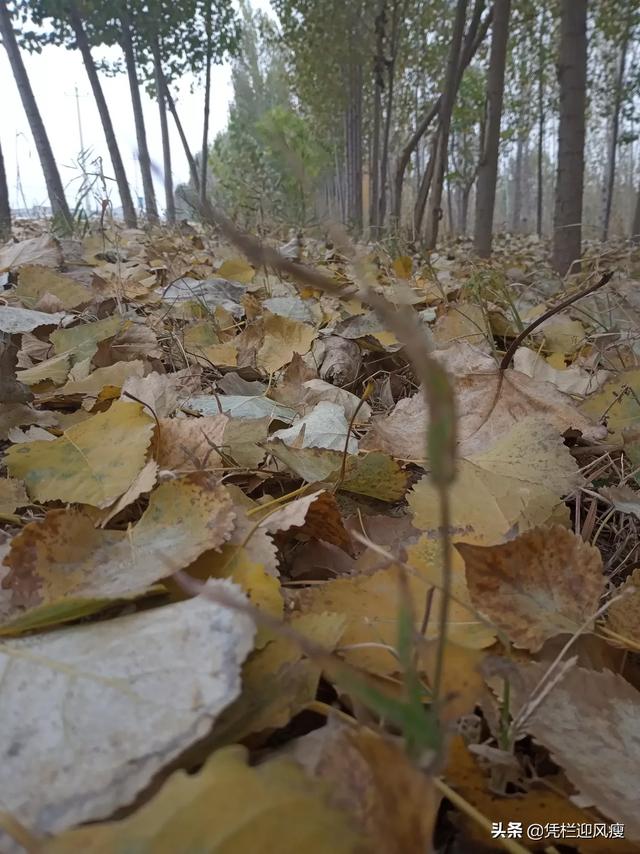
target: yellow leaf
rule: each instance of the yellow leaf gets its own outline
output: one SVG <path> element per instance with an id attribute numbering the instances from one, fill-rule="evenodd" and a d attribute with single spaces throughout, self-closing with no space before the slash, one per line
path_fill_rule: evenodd
<path id="1" fill-rule="evenodd" d="M 296 353 L 303 355 L 308 352 L 318 333 L 315 329 L 309 325 L 286 317 L 265 312 L 263 321 L 264 327 L 264 339 L 256 355 L 257 366 L 269 373 L 273 373 L 288 364 Z"/>
<path id="2" fill-rule="evenodd" d="M 254 268 L 247 262 L 243 259 L 237 258 L 232 258 L 224 261 L 218 270 L 217 275 L 224 278 L 246 284 L 250 283 L 253 279 L 255 274 Z"/>
<path id="3" fill-rule="evenodd" d="M 251 768 L 247 763 L 248 756 L 245 748 L 235 745 L 217 751 L 198 774 L 189 775 L 181 771 L 175 773 L 152 800 L 129 817 L 117 822 L 97 824 L 64 833 L 42 848 L 45 854 L 69 854 L 76 851 L 85 854 L 112 854 L 116 851 L 134 850 L 164 854 L 191 851 L 201 854 L 289 854 L 355 854 L 359 841 L 346 815 L 328 806 L 327 788 L 308 778 L 299 766 L 289 759 L 278 758 Z"/>
<path id="4" fill-rule="evenodd" d="M 20 269 L 18 284 L 12 293 L 27 307 L 33 308 L 45 294 L 53 294 L 64 309 L 73 309 L 80 305 L 88 303 L 93 298 L 93 294 L 89 288 L 77 282 L 69 276 L 60 275 L 50 268 L 38 265 L 26 265 Z"/>
<path id="5" fill-rule="evenodd" d="M 122 327 L 130 322 L 117 315 L 93 322 L 80 324 L 67 329 L 61 329 L 51 333 L 50 338 L 56 354 L 73 352 L 76 361 L 91 357 L 96 352 L 98 343 L 115 335 Z"/>
<path id="6" fill-rule="evenodd" d="M 116 401 L 108 410 L 69 428 L 62 436 L 52 441 L 24 443 L 10 448 L 5 455 L 5 461 L 10 474 L 23 480 L 32 499 L 42 501 L 57 500 L 89 504 L 101 508 L 110 505 L 127 490 L 145 463 L 146 452 L 154 430 L 154 421 L 139 403 Z"/>
<path id="7" fill-rule="evenodd" d="M 411 277 L 413 268 L 413 262 L 411 256 L 403 255 L 394 259 L 393 264 L 393 270 L 398 277 L 404 279 L 408 279 Z"/>
<path id="8" fill-rule="evenodd" d="M 638 400 L 640 396 L 640 368 L 636 368 L 620 373 L 614 378 L 604 384 L 600 391 L 589 396 L 580 406 L 581 411 L 595 420 L 599 421 L 603 420 L 607 424 L 612 441 L 620 441 L 624 429 L 628 430 L 640 422 L 640 404 Z"/>
<path id="9" fill-rule="evenodd" d="M 79 606 L 87 613 L 100 607 L 104 600 L 126 598 L 140 594 L 157 581 L 190 563 L 207 550 L 219 548 L 233 531 L 234 511 L 231 496 L 211 476 L 200 472 L 162 484 L 151 495 L 148 507 L 139 522 L 127 531 L 107 531 L 96 529 L 88 514 L 72 509 L 50 511 L 43 519 L 28 524 L 13 538 L 5 563 L 10 570 L 3 580 L 3 589 L 9 591 L 0 602 L 0 621 L 15 631 L 28 621 L 33 626 L 36 610 L 38 625 L 73 618 Z M 99 600 L 94 608 L 87 611 L 86 600 Z M 69 616 L 64 614 L 64 603 L 70 601 Z"/>

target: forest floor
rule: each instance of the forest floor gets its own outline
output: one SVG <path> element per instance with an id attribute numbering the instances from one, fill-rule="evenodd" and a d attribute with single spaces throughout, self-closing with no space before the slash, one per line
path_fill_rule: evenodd
<path id="1" fill-rule="evenodd" d="M 196 225 L 133 231 L 109 226 L 76 238 L 56 240 L 40 223 L 22 221 L 0 253 L 0 441 L 3 454 L 0 473 L 0 850 L 38 852 L 365 852 L 571 851 L 624 854 L 639 850 L 640 667 L 640 253 L 623 243 L 589 247 L 582 272 L 562 282 L 550 272 L 545 242 L 525 237 L 498 237 L 492 263 L 478 263 L 465 241 L 450 242 L 428 258 L 391 253 L 382 246 L 337 247 L 311 238 L 283 249 L 323 277 L 251 265 L 236 247 Z M 451 482 L 446 463 L 455 439 L 456 473 Z M 449 416 L 449 388 L 455 396 L 455 423 Z M 451 508 L 444 537 L 442 507 Z M 421 329 L 418 343 L 402 330 Z"/>

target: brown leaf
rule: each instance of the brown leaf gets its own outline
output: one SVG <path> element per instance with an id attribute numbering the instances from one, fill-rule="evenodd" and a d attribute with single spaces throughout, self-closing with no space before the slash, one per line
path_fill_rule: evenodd
<path id="1" fill-rule="evenodd" d="M 637 779 L 640 760 L 640 693 L 622 677 L 607 670 L 599 672 L 573 666 L 551 689 L 544 699 L 523 722 L 521 727 L 549 750 L 553 759 L 563 770 L 576 789 L 610 820 L 625 824 L 625 837 L 640 841 L 640 821 Z M 536 663 L 520 664 L 510 663 L 511 681 L 511 695 L 514 700 L 514 712 L 525 704 L 547 670 L 548 665 Z"/>
<path id="2" fill-rule="evenodd" d="M 160 418 L 160 439 L 157 455 L 159 468 L 179 472 L 193 471 L 199 468 L 210 468 L 220 464 L 221 459 L 216 449 L 223 445 L 225 427 L 229 419 L 225 414 L 198 418 Z"/>
<path id="3" fill-rule="evenodd" d="M 604 590 L 601 555 L 598 550 L 584 542 L 581 537 L 561 526 L 536 528 L 521 535 L 510 542 L 489 547 L 460 543 L 455 546 L 465 560 L 467 581 L 473 604 L 506 633 L 515 646 L 537 652 L 547 639 L 562 633 L 574 634 L 595 613 Z"/>

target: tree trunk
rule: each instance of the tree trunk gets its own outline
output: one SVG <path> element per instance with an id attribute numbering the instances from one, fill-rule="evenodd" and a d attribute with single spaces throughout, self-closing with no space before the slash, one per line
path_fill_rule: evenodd
<path id="1" fill-rule="evenodd" d="M 516 157 L 515 164 L 514 185 L 513 208 L 511 220 L 511 229 L 513 233 L 519 233 L 521 228 L 522 215 L 523 183 L 524 147 L 525 143 L 523 138 L 519 135 L 516 145 Z"/>
<path id="2" fill-rule="evenodd" d="M 362 69 L 359 64 L 351 63 L 349 69 L 349 94 L 346 118 L 346 155 L 348 198 L 348 215 L 349 223 L 356 235 L 362 233 L 363 219 L 362 169 Z"/>
<path id="3" fill-rule="evenodd" d="M 163 158 L 164 182 L 166 209 L 166 219 L 169 224 L 175 224 L 176 217 L 172 175 L 171 155 L 169 134 L 167 117 L 164 78 L 161 61 L 161 52 L 159 43 L 156 37 L 153 44 L 153 52 L 156 93 L 159 109 Z"/>
<path id="4" fill-rule="evenodd" d="M 178 114 L 175 102 L 167 86 L 166 78 L 163 78 L 165 96 L 169 109 L 172 114 L 179 136 L 181 140 L 189 168 L 191 180 L 195 190 L 200 195 L 200 178 L 198 172 L 197 165 L 189 146 L 188 141 Z"/>
<path id="5" fill-rule="evenodd" d="M 122 159 L 117 142 L 113 125 L 86 34 L 84 28 L 82 17 L 76 0 L 69 0 L 68 5 L 69 19 L 74 32 L 77 46 L 81 54 L 100 117 L 106 142 L 113 168 L 117 186 L 122 206 L 125 223 L 128 227 L 133 228 L 137 227 L 137 219 L 135 209 Z"/>
<path id="6" fill-rule="evenodd" d="M 511 0 L 495 0 L 494 7 L 493 28 L 487 84 L 487 117 L 483 152 L 479 163 L 476 194 L 476 208 L 474 236 L 475 250 L 480 257 L 488 258 L 491 254 L 500 136 L 505 71 Z"/>
<path id="7" fill-rule="evenodd" d="M 151 163 L 148 148 L 144 119 L 137 75 L 135 56 L 131 33 L 131 24 L 126 4 L 122 2 L 120 19 L 121 31 L 121 46 L 124 54 L 134 117 L 138 150 L 138 158 L 142 178 L 146 215 L 149 222 L 154 223 L 158 222 L 158 213 L 151 171 Z"/>
<path id="8" fill-rule="evenodd" d="M 601 236 L 603 242 L 608 239 L 611 212 L 615 182 L 616 161 L 619 135 L 620 119 L 629 38 L 629 27 L 627 26 L 622 42 L 617 76 L 612 119 L 610 145 L 607 165 Z"/>
<path id="9" fill-rule="evenodd" d="M 200 202 L 204 206 L 207 196 L 207 182 L 209 147 L 208 139 L 209 131 L 210 104 L 211 92 L 211 70 L 213 51 L 212 20 L 212 0 L 208 0 L 206 10 L 205 28 L 207 41 L 206 52 L 205 86 L 204 103 L 204 115 L 203 134 L 200 169 Z"/>
<path id="10" fill-rule="evenodd" d="M 382 98 L 384 87 L 384 70 L 385 66 L 384 49 L 384 41 L 386 21 L 385 0 L 382 0 L 381 8 L 375 20 L 376 42 L 376 53 L 374 59 L 374 85 L 373 118 L 370 176 L 369 223 L 369 234 L 372 239 L 376 239 L 378 235 L 378 222 L 380 183 L 381 115 L 382 109 Z"/>
<path id="11" fill-rule="evenodd" d="M 418 239 L 420 232 L 422 220 L 427 199 L 433 178 L 436 162 L 438 146 L 440 137 L 438 128 L 431 141 L 429 158 L 420 182 L 414 207 L 413 224 L 413 236 L 414 240 Z"/>
<path id="12" fill-rule="evenodd" d="M 640 244 L 640 190 L 638 190 L 636 197 L 636 204 L 633 218 L 631 239 L 633 243 L 637 245 Z"/>
<path id="13" fill-rule="evenodd" d="M 442 216 L 442 195 L 448 157 L 448 141 L 452 114 L 459 83 L 458 73 L 467 9 L 469 0 L 457 0 L 455 17 L 440 111 L 440 120 L 433 179 L 426 207 L 427 216 L 425 242 L 426 248 L 431 251 L 436 246 L 440 220 Z"/>
<path id="14" fill-rule="evenodd" d="M 536 228 L 538 236 L 542 237 L 543 223 L 543 194 L 544 190 L 543 183 L 544 145 L 545 121 L 544 98 L 544 72 L 545 68 L 544 55 L 544 35 L 546 19 L 545 11 L 543 7 L 540 17 L 540 27 L 538 41 L 538 127 L 537 150 L 537 183 L 536 206 Z"/>
<path id="15" fill-rule="evenodd" d="M 10 13 L 5 2 L 0 2 L 0 34 L 7 53 L 12 70 L 34 141 L 44 176 L 53 215 L 60 218 L 68 229 L 73 227 L 73 220 L 65 196 L 64 190 L 47 135 L 21 55 L 12 25 Z"/>
<path id="16" fill-rule="evenodd" d="M 393 112 L 394 98 L 395 69 L 398 50 L 399 30 L 399 0 L 394 0 L 391 30 L 391 54 L 387 62 L 388 72 L 387 95 L 385 122 L 380 170 L 380 195 L 378 221 L 379 227 L 384 227 L 387 207 L 387 191 L 390 135 L 391 131 L 391 121 Z"/>
<path id="17" fill-rule="evenodd" d="M 554 221 L 553 267 L 561 275 L 565 275 L 581 255 L 581 228 L 583 195 L 587 51 L 586 25 L 587 21 L 587 0 L 561 0 L 561 29 L 558 68 L 560 100 L 560 114 L 558 138 L 558 157 Z"/>
<path id="18" fill-rule="evenodd" d="M 399 224 L 402 201 L 402 193 L 405 173 L 411 157 L 412 152 L 416 151 L 423 137 L 439 113 L 442 101 L 442 95 L 427 108 L 422 119 L 418 124 L 415 131 L 402 149 L 397 163 L 394 181 L 395 188 L 394 192 L 395 200 L 393 217 L 396 225 Z M 485 0 L 476 0 L 472 17 L 466 36 L 458 70 L 457 90 L 465 70 L 475 55 L 487 32 L 492 19 L 492 9 L 482 22 L 481 17 L 485 7 Z"/>
<path id="19" fill-rule="evenodd" d="M 9 240 L 11 236 L 11 214 L 8 185 L 7 182 L 3 156 L 1 146 L 0 149 L 0 243 Z"/>

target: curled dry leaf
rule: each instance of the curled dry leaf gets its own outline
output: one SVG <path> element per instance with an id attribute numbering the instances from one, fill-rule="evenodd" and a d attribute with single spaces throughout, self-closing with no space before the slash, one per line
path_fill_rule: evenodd
<path id="1" fill-rule="evenodd" d="M 253 645 L 254 625 L 248 617 L 199 596 L 189 601 L 102 622 L 4 642 L 0 651 L 2 752 L 0 767 L 0 807 L 37 834 L 56 833 L 74 825 L 112 815 L 119 808 L 130 804 L 157 773 L 196 741 L 207 734 L 217 716 L 240 692 L 240 666 Z M 210 582 L 242 595 L 229 582 Z M 1 850 L 12 850 L 0 831 Z"/>
<path id="2" fill-rule="evenodd" d="M 584 397 L 598 390 L 611 375 L 609 371 L 603 370 L 589 371 L 585 368 L 574 364 L 562 370 L 552 366 L 539 354 L 529 348 L 521 347 L 515 352 L 513 364 L 516 370 L 523 373 L 532 378 L 548 382 L 564 393 Z"/>
<path id="3" fill-rule="evenodd" d="M 537 652 L 546 640 L 559 634 L 572 634 L 585 627 L 590 628 L 604 590 L 601 553 L 578 536 L 560 525 L 547 528 L 536 528 L 522 534 L 510 542 L 487 547 L 463 543 L 455 544 L 465 562 L 467 583 L 474 605 L 503 630 L 515 646 Z"/>
<path id="4" fill-rule="evenodd" d="M 337 336 L 328 336 L 319 340 L 313 351 L 314 362 L 318 365 L 321 379 L 341 387 L 347 386 L 356 380 L 362 365 L 362 357 L 359 346 L 356 342 Z"/>
<path id="5" fill-rule="evenodd" d="M 0 601 L 0 622 L 14 631 L 75 618 L 99 609 L 108 600 L 131 597 L 142 593 L 155 582 L 192 562 L 206 550 L 219 548 L 232 533 L 235 513 L 230 495 L 209 476 L 202 473 L 194 474 L 162 484 L 152 493 L 148 507 L 139 522 L 128 531 L 108 531 L 96 529 L 91 518 L 80 510 L 52 510 L 43 519 L 28 524 L 12 539 L 10 550 L 3 563 L 10 568 L 2 583 L 4 595 Z"/>
<path id="6" fill-rule="evenodd" d="M 553 759 L 561 768 L 582 797 L 610 819 L 625 824 L 625 838 L 640 840 L 640 816 L 638 812 L 637 776 L 640 759 L 640 693 L 621 676 L 606 670 L 600 672 L 577 667 L 568 670 L 524 721 L 521 727 L 549 750 Z M 529 701 L 531 694 L 547 671 L 548 665 L 535 663 L 519 664 L 511 662 L 509 668 L 514 714 Z"/>
<path id="7" fill-rule="evenodd" d="M 176 848 L 183 848 L 187 839 L 200 854 L 273 854 L 299 854 L 302 850 L 308 854 L 357 854 L 363 841 L 353 828 L 347 815 L 329 806 L 327 788 L 307 777 L 299 766 L 285 758 L 273 759 L 254 767 L 249 766 L 247 750 L 237 744 L 217 751 L 198 774 L 188 775 L 181 771 L 175 773 L 156 796 L 135 814 L 123 820 L 68 832 L 44 847 L 45 854 L 107 854 L 134 846 L 141 851 L 152 851 L 156 854 L 175 854 Z"/>
<path id="8" fill-rule="evenodd" d="M 5 455 L 5 463 L 10 474 L 23 480 L 31 497 L 39 501 L 59 500 L 89 504 L 101 508 L 109 506 L 128 489 L 144 465 L 147 451 L 154 429 L 154 422 L 140 404 L 116 401 L 106 413 L 100 413 L 66 430 L 63 435 L 54 441 L 25 443 L 10 448 Z"/>

